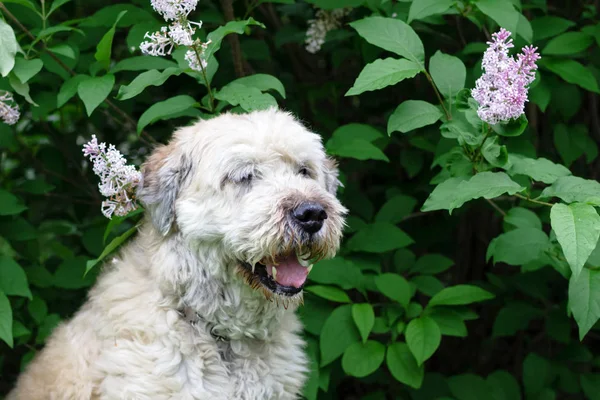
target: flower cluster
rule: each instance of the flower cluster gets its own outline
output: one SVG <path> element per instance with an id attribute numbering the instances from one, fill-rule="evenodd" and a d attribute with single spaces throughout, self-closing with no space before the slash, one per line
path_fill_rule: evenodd
<path id="1" fill-rule="evenodd" d="M 5 93 L 0 95 L 0 117 L 4 123 L 9 125 L 13 125 L 17 123 L 20 117 L 19 109 L 14 100 L 12 93 L 8 92 L 3 92 Z"/>
<path id="2" fill-rule="evenodd" d="M 126 160 L 113 144 L 108 146 L 104 143 L 98 143 L 96 136 L 92 135 L 92 140 L 84 145 L 82 150 L 85 157 L 89 157 L 93 165 L 93 172 L 100 177 L 99 192 L 108 199 L 102 202 L 102 212 L 106 217 L 110 219 L 112 215 L 123 216 L 136 209 L 137 205 L 134 194 L 137 186 L 141 180 L 141 174 L 133 165 L 126 165 Z"/>
<path id="3" fill-rule="evenodd" d="M 330 31 L 341 27 L 341 21 L 344 16 L 348 15 L 351 9 L 347 8 L 342 8 L 340 9 L 336 9 L 329 11 L 320 9 L 316 13 L 316 18 L 308 21 L 309 25 L 306 34 L 306 50 L 311 53 L 317 53 L 325 42 L 326 34 Z"/>
<path id="4" fill-rule="evenodd" d="M 484 54 L 482 65 L 485 73 L 476 81 L 476 87 L 471 91 L 473 98 L 479 103 L 478 114 L 483 121 L 493 125 L 501 122 L 520 117 L 524 112 L 524 107 L 528 99 L 528 87 L 534 81 L 537 68 L 536 61 L 540 59 L 537 49 L 531 46 L 524 47 L 521 54 L 515 59 L 509 55 L 509 49 L 514 47 L 510 38 L 511 33 L 503 28 L 498 32 L 492 34 L 493 39 Z"/>
<path id="5" fill-rule="evenodd" d="M 151 0 L 152 7 L 168 22 L 172 21 L 170 25 L 162 27 L 159 31 L 153 33 L 147 32 L 143 38 L 150 40 L 145 41 L 140 44 L 140 49 L 143 54 L 155 56 L 163 56 L 170 55 L 175 46 L 183 46 L 188 48 L 185 59 L 193 70 L 200 71 L 207 67 L 207 61 L 203 55 L 210 41 L 204 43 L 197 39 L 195 41 L 193 37 L 197 29 L 201 28 L 202 22 L 197 23 L 188 20 L 189 13 L 195 10 L 198 0 Z"/>

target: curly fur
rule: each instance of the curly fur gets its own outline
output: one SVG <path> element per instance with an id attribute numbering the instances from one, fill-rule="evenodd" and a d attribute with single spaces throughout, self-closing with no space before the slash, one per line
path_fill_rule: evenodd
<path id="1" fill-rule="evenodd" d="M 87 301 L 71 320 L 57 327 L 46 345 L 21 376 L 9 399 L 243 399 L 293 399 L 299 396 L 308 371 L 300 335 L 301 327 L 294 311 L 302 295 L 283 299 L 261 288 L 240 266 L 240 262 L 254 263 L 266 257 L 298 251 L 318 259 L 333 256 L 339 245 L 345 210 L 334 196 L 338 184 L 335 164 L 325 156 L 319 136 L 308 131 L 289 114 L 274 109 L 245 115 L 228 114 L 178 130 L 170 144 L 156 149 L 143 166 L 143 182 L 138 194 L 148 213 L 136 238 L 105 266 Z M 320 202 L 329 214 L 323 228 L 310 240 L 289 221 L 288 214 L 295 204 L 307 200 Z M 193 311 L 199 317 L 191 322 L 180 313 L 184 309 Z M 309 177 L 298 174 L 299 165 L 311 171 Z"/>

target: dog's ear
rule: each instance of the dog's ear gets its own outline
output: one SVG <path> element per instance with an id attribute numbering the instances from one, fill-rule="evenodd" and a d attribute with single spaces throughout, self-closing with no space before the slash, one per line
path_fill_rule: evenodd
<path id="1" fill-rule="evenodd" d="M 328 156 L 327 156 L 324 164 L 325 178 L 325 184 L 326 190 L 334 195 L 336 195 L 337 190 L 340 185 L 342 185 L 338 178 L 339 172 L 337 162 L 336 160 Z"/>
<path id="2" fill-rule="evenodd" d="M 164 236 L 169 233 L 175 221 L 175 203 L 183 182 L 190 173 L 191 167 L 189 159 L 176 148 L 174 143 L 157 147 L 142 166 L 142 179 L 137 192 L 138 198 L 149 213 L 152 221 L 158 231 Z"/>

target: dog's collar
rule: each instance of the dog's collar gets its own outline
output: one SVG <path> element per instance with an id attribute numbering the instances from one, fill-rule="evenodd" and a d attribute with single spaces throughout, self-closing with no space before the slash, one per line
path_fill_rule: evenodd
<path id="1" fill-rule="evenodd" d="M 196 312 L 190 307 L 185 307 L 177 311 L 184 320 L 193 326 L 199 322 L 203 322 L 206 326 L 211 336 L 217 341 L 229 341 L 229 338 L 223 336 L 216 333 L 214 325 L 205 320 L 201 315 Z"/>

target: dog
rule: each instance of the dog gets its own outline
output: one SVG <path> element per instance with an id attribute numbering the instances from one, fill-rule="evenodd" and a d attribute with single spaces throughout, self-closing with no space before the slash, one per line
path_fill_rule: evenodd
<path id="1" fill-rule="evenodd" d="M 136 194 L 147 212 L 135 238 L 107 263 L 83 306 L 71 320 L 56 327 L 45 347 L 25 369 L 8 398 L 12 400 L 63 399 L 239 399 L 243 400 L 292 399 L 299 398 L 309 370 L 299 321 L 294 311 L 302 301 L 302 290 L 313 262 L 333 256 L 339 248 L 346 210 L 335 196 L 339 183 L 336 163 L 326 155 L 319 135 L 309 131 L 289 113 L 274 109 L 243 114 L 227 113 L 177 130 L 169 144 L 156 148 L 142 167 L 142 178 Z"/>

